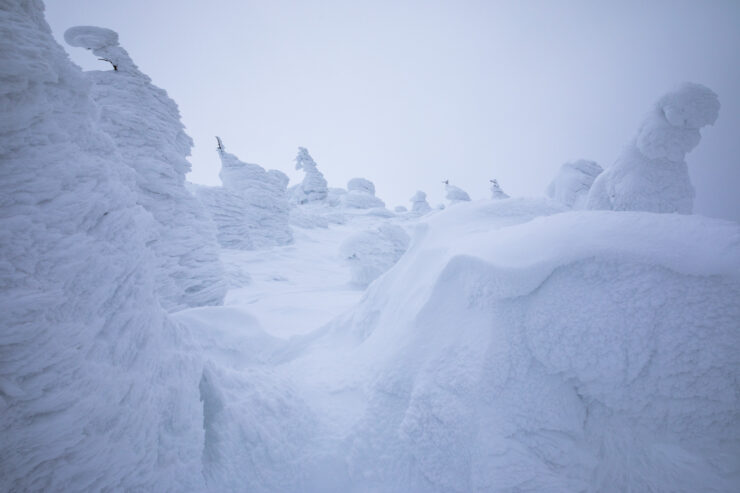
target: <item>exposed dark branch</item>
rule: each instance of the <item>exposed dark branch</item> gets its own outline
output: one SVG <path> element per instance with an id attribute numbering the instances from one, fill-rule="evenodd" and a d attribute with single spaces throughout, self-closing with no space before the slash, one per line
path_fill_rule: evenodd
<path id="1" fill-rule="evenodd" d="M 117 71 L 118 69 L 117 65 L 111 60 L 107 58 L 99 58 L 99 60 L 104 61 L 110 62 L 113 67 L 114 71 Z"/>

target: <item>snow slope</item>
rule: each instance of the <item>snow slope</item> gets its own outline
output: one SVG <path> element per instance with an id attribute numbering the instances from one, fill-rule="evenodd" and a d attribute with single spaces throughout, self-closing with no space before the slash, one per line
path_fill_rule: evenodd
<path id="1" fill-rule="evenodd" d="M 170 322 L 160 305 L 155 288 L 155 257 L 145 244 L 157 235 L 153 218 L 136 204 L 133 174 L 109 136 L 99 130 L 98 110 L 90 96 L 90 84 L 55 41 L 42 15 L 43 4 L 36 1 L 12 0 L 0 3 L 0 96 L 4 113 L 0 123 L 0 235 L 0 444 L 0 491 L 197 491 L 205 488 L 198 466 L 202 439 L 202 408 L 198 400 L 197 386 L 200 375 L 181 328 Z"/>

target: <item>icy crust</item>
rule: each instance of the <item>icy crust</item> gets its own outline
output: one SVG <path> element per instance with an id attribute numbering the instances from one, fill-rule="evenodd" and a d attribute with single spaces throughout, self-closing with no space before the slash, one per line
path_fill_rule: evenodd
<path id="1" fill-rule="evenodd" d="M 185 344 L 181 330 L 169 321 L 159 304 L 154 281 L 155 259 L 144 244 L 155 236 L 150 216 L 136 202 L 133 171 L 122 161 L 110 137 L 98 130 L 97 109 L 89 96 L 90 84 L 55 42 L 43 17 L 41 1 L 3 1 L 0 6 L 0 75 L 4 113 L 0 129 L 0 242 L 2 249 L 0 275 L 0 491 L 202 491 L 205 486 L 199 468 L 203 429 L 197 388 L 200 372 L 193 361 L 182 353 Z"/>
<path id="2" fill-rule="evenodd" d="M 246 250 L 260 249 L 278 245 L 292 244 L 293 237 L 289 222 L 290 209 L 286 191 L 288 177 L 282 172 L 275 170 L 267 171 L 259 165 L 240 161 L 236 156 L 222 150 L 219 153 L 222 165 L 220 176 L 223 185 L 219 187 L 195 187 L 197 196 L 205 205 L 218 228 L 218 241 L 223 247 Z"/>
<path id="3" fill-rule="evenodd" d="M 564 163 L 561 167 L 557 175 L 549 185 L 546 191 L 546 195 L 552 199 L 556 200 L 573 209 L 584 209 L 591 186 L 596 178 L 603 170 L 596 162 L 587 160 L 578 160 L 576 161 Z"/>
<path id="4" fill-rule="evenodd" d="M 585 205 L 590 209 L 627 210 L 688 214 L 692 212 L 694 193 L 684 156 L 699 144 L 701 137 L 699 129 L 704 126 L 713 124 L 717 119 L 720 105 L 716 94 L 700 84 L 686 83 L 674 91 L 662 96 L 644 120 L 635 138 L 626 148 L 616 162 L 606 169 L 594 182 Z"/>
<path id="5" fill-rule="evenodd" d="M 349 266 L 352 274 L 351 280 L 356 286 L 365 287 L 393 266 L 401 257 L 408 247 L 410 240 L 409 236 L 402 227 L 392 224 L 384 224 L 373 230 L 369 230 L 356 233 L 345 240 L 340 247 L 340 255 Z"/>
<path id="6" fill-rule="evenodd" d="M 227 287 L 219 257 L 215 226 L 199 201 L 185 187 L 185 174 L 190 171 L 190 164 L 187 160 L 193 141 L 185 134 L 176 103 L 170 99 L 165 91 L 151 84 L 150 79 L 130 63 L 124 70 L 85 72 L 85 76 L 92 82 L 92 96 L 100 108 L 100 128 L 112 138 L 125 163 L 135 171 L 138 202 L 155 218 L 157 233 L 151 244 L 157 258 L 157 289 L 163 306 L 170 311 L 195 306 L 222 304 Z M 117 47 L 118 34 L 108 29 L 84 26 L 70 28 L 65 34 L 65 39 L 73 45 L 91 48 L 97 55 L 102 47 Z"/>
<path id="7" fill-rule="evenodd" d="M 738 321 L 740 314 L 740 228 L 736 224 L 704 218 L 643 213 L 575 212 L 559 214 L 548 204 L 513 199 L 484 206 L 473 202 L 438 214 L 418 230 L 411 247 L 395 267 L 373 285 L 352 316 L 338 321 L 337 331 L 349 330 L 363 340 L 351 358 L 357 368 L 365 368 L 373 389 L 365 413 L 347 439 L 351 480 L 387 491 L 736 491 L 739 480 L 740 430 L 738 373 L 740 368 Z"/>

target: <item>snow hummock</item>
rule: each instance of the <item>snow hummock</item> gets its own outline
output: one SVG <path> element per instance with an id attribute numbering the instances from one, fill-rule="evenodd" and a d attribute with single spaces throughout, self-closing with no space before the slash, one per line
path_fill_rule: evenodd
<path id="1" fill-rule="evenodd" d="M 491 199 L 497 200 L 509 198 L 509 195 L 504 192 L 496 179 L 489 180 L 491 184 L 490 188 L 491 194 Z"/>
<path id="2" fill-rule="evenodd" d="M 352 282 L 358 286 L 365 287 L 395 264 L 409 246 L 410 238 L 403 228 L 394 224 L 384 224 L 374 230 L 362 231 L 351 236 L 340 246 L 340 253 L 349 265 L 352 272 Z"/>
<path id="3" fill-rule="evenodd" d="M 195 191 L 197 196 L 206 206 L 218 228 L 217 239 L 224 248 L 249 249 L 260 249 L 272 246 L 290 244 L 293 237 L 289 222 L 289 206 L 286 189 L 289 179 L 285 174 L 277 170 L 266 170 L 259 165 L 242 162 L 234 155 L 227 152 L 220 138 L 218 151 L 222 166 L 219 176 L 222 182 L 222 187 L 196 186 Z"/>
<path id="4" fill-rule="evenodd" d="M 426 193 L 422 191 L 418 191 L 409 199 L 412 204 L 411 212 L 422 215 L 432 211 L 431 207 L 426 199 Z"/>
<path id="5" fill-rule="evenodd" d="M 200 372 L 192 355 L 186 353 L 187 332 L 170 321 L 160 305 L 156 284 L 157 258 L 147 244 L 157 237 L 156 221 L 137 203 L 136 176 L 111 137 L 99 129 L 107 123 L 90 96 L 91 82 L 55 42 L 42 14 L 43 5 L 38 1 L 5 0 L 0 6 L 0 71 L 4 115 L 0 122 L 0 243 L 2 250 L 0 293 L 0 491 L 203 491 L 205 487 L 199 465 L 203 439 L 203 416 L 197 388 Z"/>
<path id="6" fill-rule="evenodd" d="M 323 175 L 318 169 L 316 164 L 306 148 L 299 146 L 297 155 L 295 159 L 297 170 L 302 170 L 306 173 L 303 181 L 292 189 L 292 196 L 294 201 L 300 204 L 326 200 L 328 191 L 327 188 L 327 183 Z"/>
<path id="7" fill-rule="evenodd" d="M 341 205 L 345 207 L 362 209 L 381 208 L 385 207 L 385 203 L 375 195 L 375 185 L 370 181 L 363 178 L 352 178 L 347 185 L 347 193 L 343 195 L 340 200 Z"/>
<path id="8" fill-rule="evenodd" d="M 461 202 L 466 202 L 471 200 L 469 196 L 465 191 L 458 187 L 450 184 L 448 179 L 444 181 L 446 196 L 447 200 L 449 200 L 451 204 L 455 204 Z"/>
<path id="9" fill-rule="evenodd" d="M 615 162 L 596 178 L 588 195 L 587 208 L 613 210 L 640 210 L 654 212 L 691 214 L 693 207 L 694 190 L 690 180 L 684 155 L 697 146 L 701 138 L 699 129 L 716 121 L 720 106 L 717 95 L 705 86 L 693 83 L 685 83 L 675 90 L 661 97 L 643 122 L 636 136 Z"/>
<path id="10" fill-rule="evenodd" d="M 64 37 L 70 44 L 91 49 L 96 55 L 110 58 L 119 68 L 115 71 L 93 71 L 83 73 L 92 83 L 92 96 L 101 111 L 100 128 L 111 137 L 125 163 L 135 171 L 137 200 L 156 220 L 156 236 L 151 243 L 157 258 L 157 287 L 163 307 L 171 311 L 191 306 L 214 305 L 222 303 L 226 290 L 226 285 L 215 236 L 217 230 L 202 205 L 185 187 L 185 175 L 192 169 L 187 159 L 193 143 L 184 131 L 176 103 L 161 89 L 153 85 L 149 77 L 139 71 L 124 49 L 118 45 L 118 34 L 109 29 L 86 26 L 68 28 Z"/>
<path id="11" fill-rule="evenodd" d="M 563 163 L 558 173 L 546 190 L 547 196 L 564 204 L 575 209 L 583 209 L 586 203 L 589 191 L 595 179 L 603 170 L 596 162 L 582 159 L 576 161 Z"/>

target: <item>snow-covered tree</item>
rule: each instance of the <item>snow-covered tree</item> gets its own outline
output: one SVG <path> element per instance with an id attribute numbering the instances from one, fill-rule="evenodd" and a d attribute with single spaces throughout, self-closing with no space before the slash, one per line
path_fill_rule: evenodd
<path id="1" fill-rule="evenodd" d="M 203 417 L 197 389 L 200 372 L 191 358 L 183 357 L 182 329 L 168 320 L 155 288 L 156 259 L 146 244 L 157 236 L 150 215 L 137 204 L 134 173 L 108 135 L 99 130 L 101 114 L 90 96 L 90 84 L 54 39 L 43 15 L 43 3 L 35 0 L 3 0 L 0 4 L 0 74 L 3 116 L 0 122 L 0 239 L 2 254 L 0 274 L 0 491 L 203 491 L 205 487 L 200 469 Z"/>
<path id="2" fill-rule="evenodd" d="M 240 161 L 235 155 L 228 153 L 222 141 L 218 139 L 219 144 L 218 151 L 222 165 L 219 175 L 223 185 L 219 187 L 196 187 L 196 194 L 206 206 L 218 227 L 218 240 L 223 247 L 250 250 L 291 243 L 293 238 L 289 222 L 289 205 L 286 193 L 289 178 L 283 173 L 276 170 L 267 171 L 259 165 Z"/>
<path id="3" fill-rule="evenodd" d="M 222 303 L 226 290 L 215 234 L 215 226 L 198 200 L 185 187 L 185 175 L 192 169 L 188 159 L 193 142 L 185 132 L 176 103 L 161 89 L 153 85 L 149 77 L 140 72 L 127 53 L 118 43 L 118 35 L 113 30 L 87 26 L 69 28 L 65 33 L 65 39 L 70 45 L 87 48 L 97 55 L 111 62 L 118 70 L 84 72 L 92 84 L 92 95 L 102 112 L 100 126 L 113 140 L 125 163 L 135 171 L 137 200 L 153 216 L 157 226 L 151 245 L 157 256 L 157 286 L 163 306 L 169 310 Z"/>
<path id="4" fill-rule="evenodd" d="M 635 210 L 668 213 L 676 212 L 686 214 L 692 213 L 694 190 L 690 180 L 687 165 L 683 157 L 701 141 L 699 129 L 716 121 L 720 106 L 717 95 L 705 86 L 693 83 L 685 83 L 675 90 L 661 97 L 643 122 L 636 136 L 616 161 L 595 179 L 588 196 L 587 205 L 588 209 Z"/>
<path id="5" fill-rule="evenodd" d="M 453 204 L 460 202 L 467 201 L 471 200 L 469 196 L 465 191 L 458 187 L 450 184 L 448 179 L 443 181 L 445 186 L 446 198 Z"/>
<path id="6" fill-rule="evenodd" d="M 492 196 L 492 199 L 496 199 L 496 200 L 509 198 L 509 195 L 504 192 L 501 188 L 497 180 L 494 179 L 489 180 L 491 184 L 490 188 Z"/>
<path id="7" fill-rule="evenodd" d="M 585 205 L 590 189 L 595 179 L 603 170 L 596 162 L 587 160 L 579 160 L 565 163 L 561 167 L 557 175 L 549 185 L 546 191 L 547 196 L 564 204 L 575 209 L 582 209 Z"/>
<path id="8" fill-rule="evenodd" d="M 410 202 L 412 203 L 412 207 L 411 212 L 419 214 L 426 214 L 432 210 L 429 204 L 426 199 L 427 196 L 425 192 L 421 191 L 418 191 L 411 197 Z"/>
<path id="9" fill-rule="evenodd" d="M 306 174 L 301 184 L 296 187 L 294 191 L 294 199 L 300 204 L 326 200 L 328 191 L 327 183 L 322 173 L 318 170 L 315 162 L 306 148 L 300 146 L 295 161 L 297 170 L 303 170 Z"/>
<path id="10" fill-rule="evenodd" d="M 365 209 L 381 207 L 385 207 L 385 203 L 375 195 L 375 186 L 371 181 L 363 178 L 354 178 L 348 181 L 347 188 L 348 192 L 341 197 L 341 204 L 346 207 L 352 208 Z"/>
<path id="11" fill-rule="evenodd" d="M 352 276 L 352 283 L 360 287 L 364 287 L 392 267 L 408 249 L 410 238 L 403 228 L 397 225 L 389 224 L 384 224 L 374 230 L 362 231 L 351 236 L 344 241 L 340 247 L 340 253 L 351 268 Z"/>

